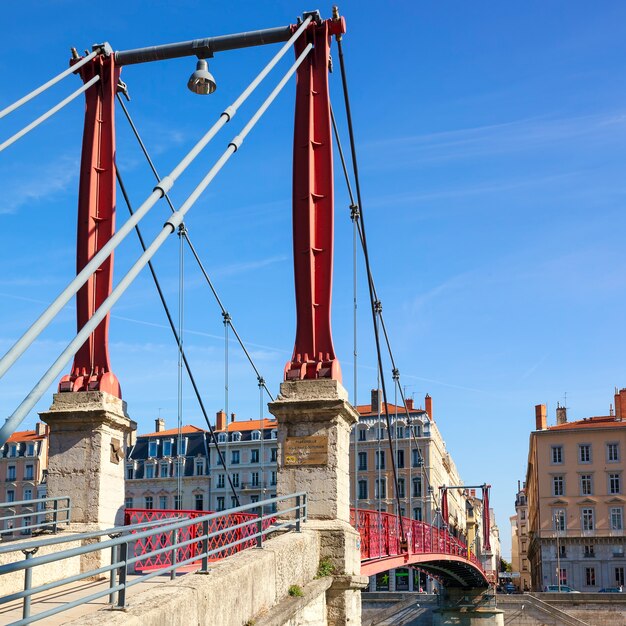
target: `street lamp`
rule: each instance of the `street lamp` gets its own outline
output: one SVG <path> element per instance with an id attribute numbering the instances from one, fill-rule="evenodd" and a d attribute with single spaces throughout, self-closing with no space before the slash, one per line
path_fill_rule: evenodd
<path id="1" fill-rule="evenodd" d="M 195 71 L 191 75 L 187 85 L 189 90 L 198 95 L 209 95 L 216 91 L 216 82 L 212 74 L 208 70 L 208 63 L 206 59 L 201 58 L 197 62 Z"/>

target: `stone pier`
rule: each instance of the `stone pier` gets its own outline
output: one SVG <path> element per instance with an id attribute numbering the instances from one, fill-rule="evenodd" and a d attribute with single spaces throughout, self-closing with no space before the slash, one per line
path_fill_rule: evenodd
<path id="1" fill-rule="evenodd" d="M 442 595 L 440 608 L 433 611 L 433 626 L 504 626 L 504 612 L 496 607 L 496 599 L 493 590 L 481 589 L 445 588 Z"/>
<path id="2" fill-rule="evenodd" d="M 278 496 L 304 491 L 308 493 L 307 506 L 308 521 L 306 527 L 319 532 L 321 539 L 320 557 L 331 563 L 334 570 L 333 583 L 326 592 L 327 620 L 328 625 L 350 624 L 357 626 L 361 623 L 361 605 L 360 590 L 368 585 L 368 578 L 360 575 L 360 535 L 350 524 L 349 442 L 351 429 L 358 419 L 358 414 L 348 401 L 348 394 L 339 381 L 319 379 L 282 382 L 278 399 L 269 404 L 269 410 L 278 420 Z"/>

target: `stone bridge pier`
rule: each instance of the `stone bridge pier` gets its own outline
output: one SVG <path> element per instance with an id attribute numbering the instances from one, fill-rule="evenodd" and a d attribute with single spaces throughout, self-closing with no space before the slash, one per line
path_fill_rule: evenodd
<path id="1" fill-rule="evenodd" d="M 368 577 L 360 575 L 360 535 L 350 524 L 349 450 L 351 429 L 358 419 L 358 414 L 348 400 L 348 394 L 339 381 L 319 379 L 288 381 L 281 384 L 279 397 L 269 405 L 269 410 L 278 420 L 278 457 L 277 496 L 286 495 L 300 491 L 307 492 L 307 528 L 318 532 L 321 540 L 320 559 L 333 565 L 333 582 L 326 592 L 326 622 L 332 626 L 344 624 L 361 625 L 361 590 L 369 584 Z"/>

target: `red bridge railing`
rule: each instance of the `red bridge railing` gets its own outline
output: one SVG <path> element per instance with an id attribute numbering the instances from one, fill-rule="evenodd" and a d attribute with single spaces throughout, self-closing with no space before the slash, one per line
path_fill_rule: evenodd
<path id="1" fill-rule="evenodd" d="M 407 548 L 402 547 L 402 535 L 400 531 L 400 522 L 397 516 L 390 513 L 358 509 L 358 528 L 361 540 L 361 560 L 366 561 L 404 555 L 408 552 L 412 554 L 423 554 L 427 553 L 453 555 L 467 559 L 483 571 L 483 567 L 473 552 L 468 557 L 468 546 L 444 529 L 440 529 L 425 522 L 414 520 L 404 517 L 400 518 L 407 542 Z M 351 524 L 356 527 L 355 509 L 351 509 Z"/>

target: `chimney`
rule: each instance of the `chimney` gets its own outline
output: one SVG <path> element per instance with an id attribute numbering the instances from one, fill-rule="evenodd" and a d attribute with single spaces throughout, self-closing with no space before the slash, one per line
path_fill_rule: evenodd
<path id="1" fill-rule="evenodd" d="M 610 405 L 609 416 L 614 416 L 614 411 L 612 402 Z"/>
<path id="2" fill-rule="evenodd" d="M 470 489 L 470 496 L 472 497 L 476 497 L 476 489 Z"/>
<path id="3" fill-rule="evenodd" d="M 378 389 L 371 389 L 371 411 L 374 413 L 378 413 L 382 408 L 382 391 Z"/>
<path id="4" fill-rule="evenodd" d="M 236 415 L 235 413 L 231 413 L 231 423 L 235 422 Z"/>
<path id="5" fill-rule="evenodd" d="M 408 410 L 413 410 L 414 408 L 414 402 L 413 398 L 408 398 L 410 399 L 406 399 L 406 406 Z"/>
<path id="6" fill-rule="evenodd" d="M 615 394 L 615 416 L 617 420 L 622 420 L 626 415 L 626 389 L 623 388 L 618 390 L 616 387 Z"/>
<path id="7" fill-rule="evenodd" d="M 518 492 L 521 491 L 521 487 L 520 480 L 517 481 L 518 485 Z"/>
<path id="8" fill-rule="evenodd" d="M 226 428 L 226 413 L 222 410 L 221 410 L 216 413 L 216 430 L 219 431 L 224 431 Z"/>
<path id="9" fill-rule="evenodd" d="M 41 422 L 37 422 L 35 428 L 36 436 L 45 436 L 47 432 L 47 425 Z"/>
<path id="10" fill-rule="evenodd" d="M 427 393 L 425 397 L 425 409 L 428 414 L 431 420 L 434 420 L 433 413 L 432 404 L 432 400 L 431 396 Z"/>
<path id="11" fill-rule="evenodd" d="M 155 432 L 161 432 L 165 430 L 165 419 L 160 417 L 155 419 Z"/>
<path id="12" fill-rule="evenodd" d="M 567 411 L 566 407 L 561 407 L 557 402 L 556 415 L 556 419 L 557 425 L 563 424 L 567 423 Z"/>
<path id="13" fill-rule="evenodd" d="M 541 404 L 539 405 L 535 405 L 536 430 L 545 430 L 547 427 L 547 408 L 545 404 Z"/>

